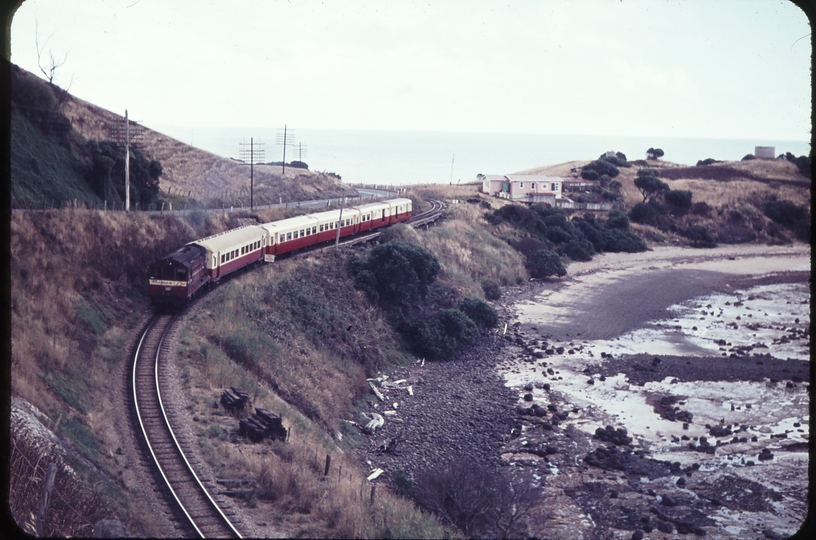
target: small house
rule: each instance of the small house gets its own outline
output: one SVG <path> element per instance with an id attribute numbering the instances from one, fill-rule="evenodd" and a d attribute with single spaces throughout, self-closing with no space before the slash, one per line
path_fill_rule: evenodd
<path id="1" fill-rule="evenodd" d="M 556 200 L 561 198 L 562 194 L 563 179 L 559 177 L 538 175 L 489 175 L 479 174 L 476 179 L 482 182 L 482 192 L 495 196 L 519 202 L 528 202 L 533 203 L 542 202 L 554 205 Z"/>

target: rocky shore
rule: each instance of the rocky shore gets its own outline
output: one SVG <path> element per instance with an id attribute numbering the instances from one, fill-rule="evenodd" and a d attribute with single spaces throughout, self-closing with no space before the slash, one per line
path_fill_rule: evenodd
<path id="1" fill-rule="evenodd" d="M 551 538 L 675 538 L 674 534 L 720 538 L 786 538 L 800 529 L 806 514 L 810 385 L 810 362 L 785 358 L 774 346 L 760 350 L 734 348 L 722 355 L 591 354 L 589 336 L 577 336 L 573 328 L 618 316 L 627 331 L 656 318 L 667 317 L 667 305 L 709 292 L 763 284 L 800 282 L 806 274 L 801 271 L 756 277 L 694 272 L 694 268 L 678 268 L 678 257 L 659 263 L 640 262 L 630 276 L 616 275 L 615 285 L 630 290 L 634 279 L 640 288 L 666 288 L 666 275 L 643 275 L 646 268 L 665 268 L 671 275 L 670 290 L 652 296 L 641 294 L 639 308 L 623 314 L 614 296 L 597 289 L 561 306 L 550 327 L 532 322 L 518 323 L 518 306 L 543 293 L 587 286 L 578 279 L 514 289 L 499 307 L 503 327 L 486 335 L 474 347 L 443 363 L 418 363 L 371 382 L 384 399 L 369 395 L 369 408 L 355 419 L 361 427 L 376 413 L 384 420 L 358 451 L 371 468 L 385 471 L 376 481 L 397 482 L 458 459 L 469 459 L 508 472 L 540 489 L 541 503 L 527 518 L 528 534 Z M 685 253 L 686 262 L 717 265 L 710 253 Z M 802 321 L 796 338 L 809 347 L 809 321 Z M 602 280 L 603 272 L 591 270 L 581 273 Z M 621 332 L 603 330 L 605 340 Z"/>

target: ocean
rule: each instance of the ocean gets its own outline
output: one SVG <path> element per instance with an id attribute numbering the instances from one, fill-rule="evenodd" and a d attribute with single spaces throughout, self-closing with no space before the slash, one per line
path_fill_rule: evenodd
<path id="1" fill-rule="evenodd" d="M 286 161 L 298 160 L 306 162 L 312 171 L 334 172 L 340 175 L 345 183 L 391 185 L 461 183 L 474 181 L 477 174 L 508 174 L 574 160 L 591 160 L 610 150 L 624 153 L 628 160 L 645 159 L 646 150 L 651 147 L 664 149 L 664 160 L 689 165 L 706 158 L 734 161 L 754 152 L 754 146 L 774 146 L 776 155 L 790 152 L 796 155 L 810 155 L 810 143 L 802 141 L 754 140 L 574 135 L 475 133 L 307 129 L 287 129 Z M 263 162 L 281 161 L 283 156 L 283 129 L 219 127 L 159 126 L 150 128 L 196 147 L 229 158 L 239 158 L 242 148 L 253 139 L 256 150 L 263 149 Z"/>

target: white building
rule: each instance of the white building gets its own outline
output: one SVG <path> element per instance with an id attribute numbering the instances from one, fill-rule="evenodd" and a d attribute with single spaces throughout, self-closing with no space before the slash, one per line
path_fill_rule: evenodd
<path id="1" fill-rule="evenodd" d="M 559 177 L 538 175 L 489 175 L 479 174 L 476 179 L 482 182 L 482 192 L 495 196 L 521 202 L 541 202 L 548 203 L 554 206 L 557 199 L 561 199 L 563 188 L 563 179 Z"/>

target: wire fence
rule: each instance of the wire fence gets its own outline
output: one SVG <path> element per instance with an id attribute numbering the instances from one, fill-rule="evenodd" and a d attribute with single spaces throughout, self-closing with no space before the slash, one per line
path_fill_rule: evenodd
<path id="1" fill-rule="evenodd" d="M 63 536 L 67 537 L 92 536 L 95 522 L 104 517 L 105 513 L 101 498 L 96 493 L 88 494 L 81 493 L 76 481 L 66 470 L 61 456 L 55 453 L 39 454 L 36 449 L 25 447 L 19 448 L 16 440 L 12 437 L 12 447 L 9 459 L 9 504 L 11 512 L 20 528 L 28 533 L 43 536 Z M 48 491 L 48 483 L 49 470 L 52 466 L 57 473 L 51 472 L 53 487 Z M 26 454 L 37 455 L 35 464 Z M 56 499 L 49 500 L 50 493 L 56 494 Z"/>

